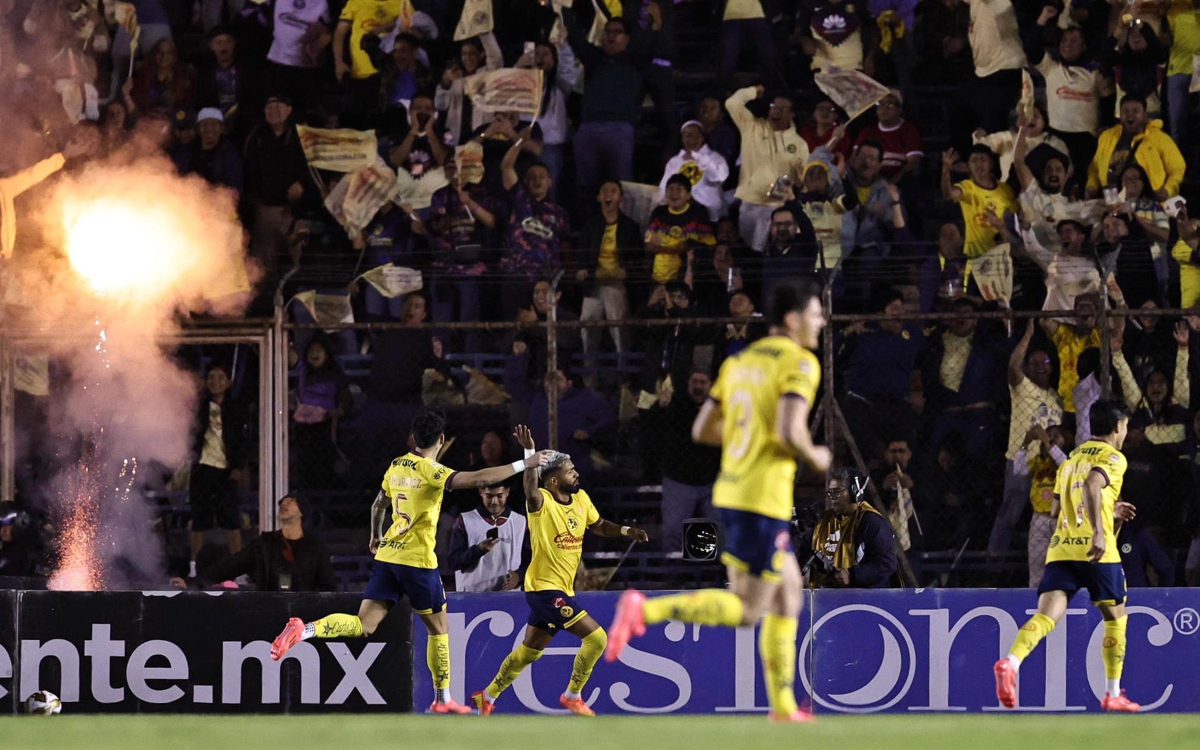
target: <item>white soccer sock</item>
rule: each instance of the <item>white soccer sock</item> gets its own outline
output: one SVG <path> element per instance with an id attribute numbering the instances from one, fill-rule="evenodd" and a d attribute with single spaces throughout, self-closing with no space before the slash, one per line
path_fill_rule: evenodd
<path id="1" fill-rule="evenodd" d="M 315 622 L 310 622 L 305 624 L 301 639 L 306 640 L 315 637 Z"/>
<path id="2" fill-rule="evenodd" d="M 440 703 L 450 703 L 450 687 L 448 683 L 445 688 L 435 688 L 435 702 Z"/>
<path id="3" fill-rule="evenodd" d="M 1106 690 L 1109 695 L 1113 697 L 1119 696 L 1121 691 L 1120 684 L 1120 678 L 1116 678 L 1114 679 L 1106 679 Z"/>
<path id="4" fill-rule="evenodd" d="M 489 691 L 485 688 L 483 692 L 483 696 L 485 701 L 490 704 L 494 703 L 497 700 L 498 696 L 491 695 Z"/>
<path id="5" fill-rule="evenodd" d="M 570 700 L 581 698 L 581 694 L 577 692 L 573 692 L 567 689 L 564 693 L 564 697 Z"/>
<path id="6" fill-rule="evenodd" d="M 1020 666 L 1022 659 L 1014 654 L 1009 654 L 1007 657 L 1008 660 L 1012 665 L 1015 670 L 1019 671 Z"/>
<path id="7" fill-rule="evenodd" d="M 197 569 L 195 560 L 191 560 L 189 564 L 189 571 L 188 578 L 197 578 Z"/>

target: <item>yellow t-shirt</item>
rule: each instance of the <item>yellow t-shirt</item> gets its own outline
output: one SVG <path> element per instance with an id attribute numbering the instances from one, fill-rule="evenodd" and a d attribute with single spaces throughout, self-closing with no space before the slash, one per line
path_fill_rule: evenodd
<path id="1" fill-rule="evenodd" d="M 408 16 L 412 13 L 411 3 L 406 0 L 348 0 L 340 16 L 340 20 L 352 23 L 349 42 L 351 69 L 350 76 L 354 79 L 365 79 L 380 72 L 372 65 L 369 57 L 363 49 L 361 44 L 364 34 L 377 34 L 390 30 L 407 5 Z"/>
<path id="2" fill-rule="evenodd" d="M 723 21 L 738 20 L 743 20 L 765 18 L 765 15 L 760 0 L 729 0 L 727 1 L 723 17 Z"/>
<path id="3" fill-rule="evenodd" d="M 617 224 L 611 224 L 606 227 L 600 243 L 596 275 L 600 279 L 620 279 L 620 268 L 617 257 L 617 243 L 616 238 Z"/>
<path id="4" fill-rule="evenodd" d="M 1168 62 L 1167 75 L 1176 75 L 1180 74 L 1193 75 L 1193 54 L 1200 54 L 1200 15 L 1197 14 L 1194 0 L 1172 0 L 1167 16 L 1172 34 L 1172 41 Z"/>
<path id="5" fill-rule="evenodd" d="M 1100 334 L 1098 329 L 1093 329 L 1085 336 L 1079 336 L 1073 327 L 1068 325 L 1059 325 L 1052 336 L 1052 340 L 1056 347 L 1060 363 L 1059 394 L 1063 404 L 1063 410 L 1068 413 L 1075 413 L 1073 390 L 1079 380 L 1077 369 L 1079 356 L 1086 349 L 1100 346 Z"/>
<path id="6" fill-rule="evenodd" d="M 778 403 L 782 397 L 801 397 L 813 406 L 820 381 L 820 365 L 815 355 L 790 339 L 782 336 L 771 336 L 759 340 L 724 363 L 709 396 L 719 403 L 724 416 L 721 469 L 713 490 L 713 506 L 751 512 L 781 520 L 791 520 L 794 505 L 793 488 L 796 472 L 796 460 L 776 437 L 775 425 Z"/>
<path id="7" fill-rule="evenodd" d="M 532 552 L 531 562 L 526 574 L 524 585 L 525 591 L 540 591 L 553 590 L 562 591 L 570 596 L 574 595 L 573 583 L 581 559 L 583 538 L 587 528 L 599 521 L 600 517 L 587 493 L 582 490 L 572 494 L 570 504 L 559 503 L 546 489 L 541 489 L 542 507 L 536 512 L 529 512 L 527 516 Z"/>
<path id="8" fill-rule="evenodd" d="M 1101 492 L 1101 522 L 1106 542 L 1106 548 L 1099 563 L 1121 563 L 1114 530 L 1114 506 L 1120 495 L 1127 462 L 1121 452 L 1104 442 L 1093 440 L 1085 443 L 1075 450 L 1059 469 L 1054 493 L 1060 500 L 1059 515 L 1047 554 L 1047 562 L 1070 561 L 1087 561 L 1093 533 L 1093 527 L 1084 504 L 1084 484 L 1091 471 L 1099 471 L 1108 480 Z"/>
<path id="9" fill-rule="evenodd" d="M 437 526 L 445 488 L 455 472 L 432 459 L 410 452 L 392 462 L 382 481 L 382 489 L 392 502 L 393 522 L 385 533 L 375 557 L 379 561 L 433 570 L 438 567 L 435 550 Z"/>
<path id="10" fill-rule="evenodd" d="M 1043 453 L 1029 461 L 1031 480 L 1030 502 L 1033 512 L 1046 514 L 1050 513 L 1056 480 L 1058 468 L 1053 458 Z"/>
<path id="11" fill-rule="evenodd" d="M 996 238 L 999 233 L 987 223 L 987 213 L 990 208 L 998 216 L 1003 217 L 1005 211 L 1015 212 L 1018 208 L 1015 194 L 1009 185 L 1001 182 L 993 189 L 985 189 L 969 179 L 955 184 L 962 192 L 960 207 L 964 218 L 965 232 L 964 254 L 969 258 L 976 258 L 990 250 L 996 245 Z"/>

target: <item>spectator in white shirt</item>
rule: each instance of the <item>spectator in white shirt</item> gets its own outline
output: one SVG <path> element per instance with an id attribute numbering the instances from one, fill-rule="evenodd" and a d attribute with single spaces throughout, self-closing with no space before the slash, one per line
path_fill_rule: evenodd
<path id="1" fill-rule="evenodd" d="M 525 541 L 527 523 L 524 516 L 513 512 L 507 504 L 511 488 L 505 484 L 499 484 L 479 489 L 482 506 L 462 514 L 454 523 L 448 556 L 450 566 L 455 572 L 456 590 L 462 592 L 509 591 L 519 588 L 521 584 L 522 551 Z"/>
<path id="2" fill-rule="evenodd" d="M 726 209 L 722 185 L 729 176 L 729 167 L 723 156 L 709 148 L 706 144 L 701 123 L 695 120 L 690 120 L 681 127 L 682 150 L 667 162 L 660 184 L 659 201 L 664 203 L 666 186 L 670 177 L 676 174 L 682 174 L 692 182 L 692 199 L 708 210 L 711 221 L 715 222 L 724 216 Z"/>
<path id="3" fill-rule="evenodd" d="M 331 42 L 333 19 L 326 0 L 275 0 L 273 14 L 273 39 L 267 55 L 268 66 L 266 72 L 268 83 L 267 90 L 281 93 L 289 97 L 300 112 L 305 113 L 315 94 L 319 93 L 319 87 L 313 85 L 324 52 Z"/>

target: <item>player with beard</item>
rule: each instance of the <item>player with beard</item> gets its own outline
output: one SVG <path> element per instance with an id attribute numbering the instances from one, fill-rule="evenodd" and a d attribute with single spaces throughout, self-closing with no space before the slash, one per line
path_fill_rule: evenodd
<path id="1" fill-rule="evenodd" d="M 527 667 L 539 658 L 558 632 L 566 631 L 582 639 L 568 686 L 559 703 L 577 716 L 595 716 L 580 694 L 607 644 L 606 632 L 574 599 L 574 579 L 580 564 L 585 530 L 603 537 L 627 536 L 637 542 L 648 542 L 648 535 L 641 529 L 618 525 L 600 518 L 588 494 L 579 487 L 579 476 L 569 455 L 554 451 L 543 466 L 526 469 L 524 479 L 532 557 L 525 579 L 525 594 L 530 610 L 524 641 L 505 659 L 493 681 L 483 690 L 473 693 L 472 700 L 480 716 L 490 716 L 497 699 Z M 533 438 L 529 430 L 519 430 L 518 439 L 528 456 L 535 455 Z"/>

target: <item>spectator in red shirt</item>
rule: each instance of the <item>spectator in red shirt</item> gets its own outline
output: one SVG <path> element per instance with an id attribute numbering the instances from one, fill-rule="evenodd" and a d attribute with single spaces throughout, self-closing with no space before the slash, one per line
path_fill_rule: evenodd
<path id="1" fill-rule="evenodd" d="M 881 176 L 898 186 L 905 177 L 919 168 L 923 154 L 921 134 L 915 125 L 905 120 L 903 116 L 903 96 L 899 90 L 893 89 L 876 106 L 878 122 L 865 127 L 859 134 L 854 148 L 868 140 L 878 141 L 884 148 Z"/>
<path id="2" fill-rule="evenodd" d="M 811 123 L 798 131 L 799 135 L 808 143 L 810 154 L 818 148 L 825 145 L 828 149 L 828 144 L 832 137 L 834 129 L 845 120 L 842 113 L 832 100 L 826 97 L 820 100 L 814 109 Z M 850 138 L 842 138 L 831 147 L 832 153 L 848 158 L 851 150 Z"/>

